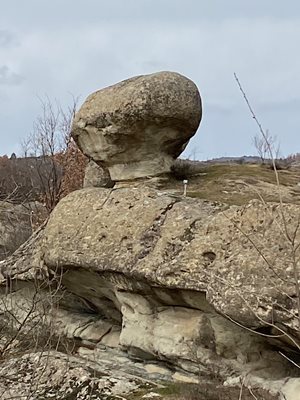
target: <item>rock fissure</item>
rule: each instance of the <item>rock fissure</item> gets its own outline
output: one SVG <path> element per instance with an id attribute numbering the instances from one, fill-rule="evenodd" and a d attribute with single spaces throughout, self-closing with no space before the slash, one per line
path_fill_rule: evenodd
<path id="1" fill-rule="evenodd" d="M 142 234 L 141 241 L 141 246 L 143 249 L 137 256 L 137 261 L 142 259 L 146 257 L 154 250 L 157 243 L 160 237 L 160 233 L 166 219 L 168 211 L 170 211 L 178 200 L 174 200 L 174 201 L 167 205 L 166 208 L 161 211 L 159 215 L 155 219 L 153 223 L 149 229 Z"/>
<path id="2" fill-rule="evenodd" d="M 196 220 L 191 223 L 185 230 L 183 234 L 177 238 L 175 243 L 171 242 L 168 243 L 166 247 L 165 252 L 163 256 L 164 257 L 164 261 L 171 261 L 176 258 L 185 247 L 194 239 L 194 235 L 193 231 L 197 222 L 201 220 Z"/>

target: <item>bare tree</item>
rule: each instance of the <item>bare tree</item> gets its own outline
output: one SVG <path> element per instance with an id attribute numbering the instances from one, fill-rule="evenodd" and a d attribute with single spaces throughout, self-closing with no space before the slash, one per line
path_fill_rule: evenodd
<path id="1" fill-rule="evenodd" d="M 265 163 L 267 158 L 271 159 L 273 158 L 277 159 L 279 155 L 279 146 L 277 143 L 277 137 L 270 134 L 271 133 L 267 130 L 266 129 L 264 137 L 260 134 L 255 135 L 253 139 L 253 143 L 261 160 L 263 164 Z M 270 149 L 272 150 L 270 155 Z"/>
<path id="2" fill-rule="evenodd" d="M 27 158 L 30 154 L 31 144 L 31 138 L 29 135 L 28 137 L 22 138 L 21 141 L 20 145 L 21 149 L 21 157 Z"/>
<path id="3" fill-rule="evenodd" d="M 70 134 L 72 122 L 76 111 L 77 99 L 72 96 L 72 103 L 66 110 L 62 108 L 58 102 L 51 102 L 47 96 L 45 99 L 40 99 L 41 105 L 41 113 L 37 118 L 33 125 L 33 130 L 27 138 L 23 140 L 21 144 L 22 152 L 25 156 L 29 154 L 34 156 L 36 164 L 35 170 L 39 177 L 39 183 L 42 193 L 42 200 L 46 206 L 50 213 L 62 196 L 73 190 L 79 188 L 83 179 L 83 173 L 86 162 L 86 158 L 80 151 L 74 142 Z"/>
<path id="4" fill-rule="evenodd" d="M 59 127 L 61 110 L 58 104 L 54 107 L 48 98 L 45 101 L 41 100 L 42 112 L 40 116 L 38 116 L 33 126 L 33 131 L 30 136 L 31 148 L 33 153 L 37 159 L 36 168 L 40 178 L 40 182 L 43 189 L 44 201 L 48 210 L 52 210 L 58 200 L 61 182 L 61 172 L 59 167 L 54 158 L 55 154 L 63 150 L 63 145 L 61 139 L 61 133 Z"/>

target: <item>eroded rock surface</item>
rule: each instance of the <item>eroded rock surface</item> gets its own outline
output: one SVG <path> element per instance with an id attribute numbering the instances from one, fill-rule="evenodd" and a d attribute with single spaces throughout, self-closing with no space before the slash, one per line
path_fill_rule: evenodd
<path id="1" fill-rule="evenodd" d="M 200 94 L 195 84 L 187 78 L 177 73 L 171 72 L 160 72 L 154 74 L 135 77 L 98 91 L 89 96 L 77 114 L 72 129 L 72 134 L 76 142 L 84 154 L 108 167 L 112 180 L 117 181 L 158 175 L 169 171 L 173 160 L 183 151 L 189 140 L 196 132 L 200 122 L 202 113 Z"/>
<path id="2" fill-rule="evenodd" d="M 20 247 L 21 256 L 14 262 L 9 259 L 2 265 L 3 280 L 10 282 L 11 291 L 2 302 L 1 312 L 10 318 L 13 314 L 22 325 L 37 298 L 26 282 L 44 277 L 56 277 L 61 287 L 50 300 L 44 286 L 45 297 L 39 303 L 42 311 L 48 308 L 47 319 L 42 315 L 43 323 L 54 324 L 56 332 L 69 338 L 79 340 L 81 347 L 97 353 L 98 348 L 122 349 L 129 357 L 149 363 L 159 360 L 196 374 L 213 372 L 225 377 L 234 374 L 245 374 L 268 380 L 276 379 L 283 384 L 281 380 L 298 373 L 292 370 L 292 364 L 282 354 L 297 362 L 299 341 L 296 286 L 294 280 L 293 257 L 298 255 L 299 247 L 293 248 L 283 229 L 287 225 L 290 236 L 294 231 L 295 244 L 300 240 L 297 222 L 298 207 L 291 204 L 267 204 L 255 200 L 244 206 L 232 206 L 174 195 L 137 183 L 127 187 L 118 187 L 111 189 L 89 188 L 74 192 L 62 200 L 53 212 L 45 228 L 26 246 Z"/>
<path id="3" fill-rule="evenodd" d="M 16 358 L 12 358 L 1 364 L 0 369 L 1 376 L 0 383 L 0 393 L 1 399 L 10 399 L 14 398 L 43 400 L 48 399 L 55 399 L 62 400 L 73 399 L 84 400 L 101 399 L 105 400 L 126 399 L 140 390 L 146 392 L 155 389 L 160 385 L 155 384 L 154 379 L 168 379 L 167 377 L 156 374 L 150 374 L 149 379 L 144 378 L 146 371 L 141 368 L 134 368 L 135 376 L 130 373 L 134 364 L 125 359 L 121 360 L 121 356 L 110 354 L 110 359 L 105 360 L 105 354 L 102 358 L 102 365 L 98 364 L 90 354 L 90 361 L 85 358 L 68 355 L 55 351 L 48 351 L 43 353 L 37 352 L 23 355 Z"/>
<path id="4" fill-rule="evenodd" d="M 244 206 L 234 206 L 229 208 L 224 205 L 200 200 L 171 195 L 144 187 L 142 191 L 134 187 L 109 190 L 89 189 L 75 192 L 62 200 L 53 213 L 45 230 L 44 259 L 47 266 L 69 268 L 70 274 L 81 269 L 96 274 L 111 271 L 126 277 L 166 288 L 186 289 L 205 292 L 209 303 L 220 312 L 252 328 L 257 328 L 272 320 L 298 331 L 298 320 L 296 316 L 296 304 L 291 299 L 296 295 L 294 277 L 292 249 L 282 230 L 282 211 L 290 233 L 295 232 L 295 240 L 299 240 L 300 233 L 297 229 L 298 206 L 292 204 L 280 206 L 275 204 L 268 205 L 255 200 Z"/>

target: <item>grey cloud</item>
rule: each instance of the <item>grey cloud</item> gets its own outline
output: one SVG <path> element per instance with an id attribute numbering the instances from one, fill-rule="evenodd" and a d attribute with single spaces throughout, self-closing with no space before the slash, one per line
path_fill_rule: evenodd
<path id="1" fill-rule="evenodd" d="M 48 94 L 52 98 L 58 98 L 62 104 L 69 104 L 69 91 L 83 100 L 91 92 L 132 76 L 163 70 L 177 71 L 191 78 L 199 87 L 203 100 L 203 119 L 199 131 L 186 151 L 187 155 L 196 153 L 199 158 L 214 157 L 220 155 L 238 155 L 256 153 L 251 143 L 257 129 L 233 78 L 233 71 L 237 72 L 247 94 L 263 125 L 279 136 L 286 154 L 300 148 L 300 120 L 298 99 L 300 92 L 300 58 L 298 48 L 300 37 L 300 0 L 290 0 L 288 4 L 271 0 L 253 0 L 249 2 L 238 0 L 109 0 L 54 0 L 50 1 L 32 0 L 10 0 L 1 6 L 0 25 L 8 30 L 0 31 L 0 57 L 6 65 L 0 66 L 0 95 L 3 99 L 0 110 L 2 132 L 0 131 L 1 145 L 6 147 L 8 152 L 17 151 L 17 139 L 31 130 L 32 123 L 39 111 L 36 95 Z M 19 46 L 14 45 L 18 37 L 22 39 Z M 26 81 L 21 86 L 22 76 L 26 76 Z M 20 118 L 14 118 L 17 112 Z"/>
<path id="2" fill-rule="evenodd" d="M 151 60 L 147 60 L 147 61 L 142 62 L 141 67 L 146 70 L 150 69 L 157 70 L 157 71 L 162 69 L 163 68 L 161 64 L 162 63 L 160 63 L 156 61 Z"/>
<path id="3" fill-rule="evenodd" d="M 9 17 L 15 21 L 18 26 L 28 25 L 32 20 L 32 14 L 38 17 L 33 21 L 36 27 L 45 27 L 46 25 L 51 27 L 64 26 L 68 23 L 81 27 L 86 24 L 117 21 L 121 23 L 128 21 L 132 23 L 139 21 L 150 21 L 163 22 L 170 21 L 183 23 L 187 21 L 204 21 L 208 19 L 218 21 L 228 18 L 237 18 L 241 17 L 252 18 L 257 16 L 269 18 L 293 18 L 300 13 L 300 5 L 298 0 L 290 0 L 288 6 L 283 2 L 271 0 L 254 0 L 250 1 L 232 0 L 210 0 L 144 0 L 140 1 L 134 0 L 112 0 L 108 1 L 90 0 L 63 0 L 44 1 L 36 0 L 29 0 L 21 2 L 17 0 L 11 0 L 4 6 Z"/>
<path id="4" fill-rule="evenodd" d="M 294 98 L 296 99 L 292 99 L 283 101 L 270 101 L 266 103 L 262 104 L 259 105 L 258 110 L 261 112 L 266 112 L 273 113 L 276 111 L 277 113 L 284 112 L 296 113 L 299 114 L 300 106 L 300 98 Z"/>
<path id="5" fill-rule="evenodd" d="M 17 45 L 18 43 L 17 37 L 11 32 L 7 30 L 0 30 L 0 48 L 3 47 L 5 48 L 8 47 Z"/>
<path id="6" fill-rule="evenodd" d="M 21 84 L 24 80 L 24 77 L 11 71 L 6 65 L 2 65 L 1 67 L 0 65 L 0 85 L 17 85 Z"/>
<path id="7" fill-rule="evenodd" d="M 204 112 L 206 112 L 206 111 L 210 113 L 226 115 L 224 114 L 230 114 L 235 111 L 234 110 L 233 107 L 227 106 L 226 104 L 222 104 L 206 103 L 204 101 L 203 108 Z"/>

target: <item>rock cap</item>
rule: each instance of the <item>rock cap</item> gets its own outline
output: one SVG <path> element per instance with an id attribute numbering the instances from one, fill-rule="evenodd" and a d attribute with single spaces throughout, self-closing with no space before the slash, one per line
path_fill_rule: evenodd
<path id="1" fill-rule="evenodd" d="M 109 170 L 112 180 L 119 181 L 159 175 L 169 171 L 174 158 L 178 157 L 185 148 L 189 140 L 196 132 L 200 123 L 202 114 L 201 98 L 197 86 L 189 79 L 178 73 L 165 71 L 147 75 L 134 77 L 98 91 L 89 96 L 75 116 L 72 128 L 72 136 L 84 154 L 100 164 L 106 166 Z"/>

